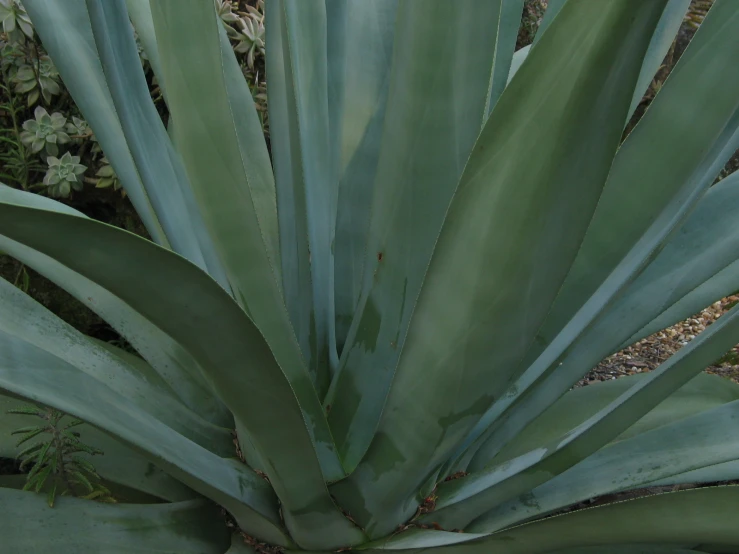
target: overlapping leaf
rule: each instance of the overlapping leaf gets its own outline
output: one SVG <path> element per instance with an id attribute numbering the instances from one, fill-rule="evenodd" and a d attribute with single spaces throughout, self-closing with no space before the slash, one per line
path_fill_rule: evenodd
<path id="1" fill-rule="evenodd" d="M 359 343 L 358 348 L 375 356 L 375 370 L 353 386 L 364 393 L 361 402 L 370 402 L 379 381 L 378 366 L 393 374 L 397 355 L 378 357 L 397 348 L 403 350 L 380 425 L 367 455 L 352 476 L 334 487 L 338 497 L 375 537 L 386 533 L 416 510 L 416 493 L 425 478 L 443 462 L 505 386 L 548 310 L 576 255 L 601 192 L 621 136 L 624 119 L 643 57 L 664 4 L 634 1 L 597 5 L 579 1 L 566 6 L 502 95 L 474 147 L 441 230 L 405 343 L 398 337 L 383 335 L 383 326 L 397 330 L 397 316 L 389 320 L 380 309 L 371 328 L 373 342 Z M 406 263 L 380 250 L 375 280 L 381 282 Z M 550 49 L 560 53 L 555 63 L 543 53 Z M 413 208 L 427 217 L 420 203 Z M 430 233 L 430 229 L 414 228 L 413 232 Z"/>

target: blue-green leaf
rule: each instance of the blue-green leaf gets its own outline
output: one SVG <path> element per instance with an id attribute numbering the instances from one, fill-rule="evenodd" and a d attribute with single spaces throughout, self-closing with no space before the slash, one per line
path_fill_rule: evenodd
<path id="1" fill-rule="evenodd" d="M 57 0 L 28 0 L 24 5 L 28 12 L 47 52 L 52 56 L 68 90 L 84 114 L 87 121 L 95 131 L 95 135 L 149 233 L 157 243 L 167 245 L 168 241 L 152 206 L 128 147 L 105 78 L 94 40 L 84 0 L 72 0 L 61 2 Z"/>
<path id="2" fill-rule="evenodd" d="M 0 305 L 4 306 L 0 318 L 0 330 L 36 346 L 57 357 L 64 360 L 104 385 L 120 393 L 145 413 L 158 419 L 202 446 L 220 455 L 227 455 L 233 451 L 230 430 L 209 423 L 179 402 L 161 380 L 153 381 L 127 365 L 121 358 L 90 341 L 80 333 L 4 279 L 0 279 Z"/>
<path id="3" fill-rule="evenodd" d="M 175 552 L 185 554 L 222 554 L 229 544 L 229 532 L 217 508 L 206 501 L 197 500 L 168 504 L 139 505 L 135 504 L 110 504 L 65 497 L 57 498 L 53 508 L 49 508 L 43 495 L 0 487 L 0 509 L 4 515 L 0 522 L 0 533 L 3 538 L 3 548 L 8 552 L 73 552 L 77 554 L 124 554 L 132 552 L 151 553 Z"/>
<path id="4" fill-rule="evenodd" d="M 232 298 L 207 275 L 185 259 L 128 232 L 100 223 L 70 215 L 0 203 L 0 234 L 43 252 L 116 295 L 186 348 L 203 370 L 204 376 L 247 431 L 264 461 L 270 462 L 263 468 L 282 503 L 283 511 L 293 534 L 303 547 L 316 544 L 325 545 L 326 528 L 337 545 L 362 542 L 363 534 L 335 507 L 326 487 L 316 451 L 327 452 L 331 445 L 318 442 L 316 430 L 310 429 L 288 379 L 282 372 L 259 330 Z M 141 271 L 151 264 L 157 267 L 157 272 Z M 70 239 L 78 246 L 72 250 L 68 248 Z"/>
<path id="5" fill-rule="evenodd" d="M 739 438 L 736 433 L 736 425 L 739 418 L 739 400 L 730 403 L 613 444 L 597 452 L 550 481 L 484 514 L 471 525 L 470 529 L 479 532 L 493 532 L 527 520 L 588 499 L 623 490 L 640 488 L 659 480 L 669 483 L 669 477 L 716 464 L 739 460 Z"/>
<path id="6" fill-rule="evenodd" d="M 614 439 L 663 400 L 687 382 L 735 343 L 739 334 L 739 310 L 735 309 L 723 317 L 662 365 L 597 413 L 570 431 L 515 458 L 500 464 L 494 457 L 485 469 L 459 480 L 441 484 L 435 519 L 450 528 L 463 528 L 471 521 L 496 505 L 522 494 L 562 473 Z"/>
<path id="7" fill-rule="evenodd" d="M 383 0 L 368 2 L 361 0 L 330 0 L 326 2 L 329 37 L 329 104 L 334 163 L 338 166 L 338 208 L 335 238 L 335 307 L 337 348 L 343 349 L 361 292 L 365 252 L 373 189 L 380 150 L 387 103 L 392 57 L 394 46 L 394 29 L 398 0 Z"/>
<path id="8" fill-rule="evenodd" d="M 739 508 L 739 487 L 712 487 L 657 495 L 569 513 L 526 524 L 479 539 L 473 533 L 469 533 L 476 540 L 468 540 L 468 533 L 455 533 L 457 544 L 435 548 L 435 552 L 442 554 L 679 554 L 692 551 L 703 552 L 734 552 L 739 546 L 739 528 L 736 524 L 735 514 Z M 425 547 L 433 543 L 435 535 L 443 535 L 438 542 L 448 544 L 451 533 L 427 530 L 417 534 L 416 541 L 423 541 Z M 412 548 L 409 544 L 403 552 L 407 554 L 421 554 L 426 548 Z M 399 534 L 386 547 L 392 548 L 392 542 L 402 540 L 404 534 Z M 378 549 L 366 552 L 385 552 Z"/>
<path id="9" fill-rule="evenodd" d="M 341 364 L 326 400 L 330 423 L 347 471 L 356 467 L 372 441 L 391 385 L 410 320 L 439 230 L 448 206 L 484 120 L 494 59 L 499 11 L 497 2 L 481 3 L 470 0 L 450 3 L 444 0 L 424 2 L 401 0 L 398 4 L 387 102 L 371 208 L 371 217 L 363 267 L 363 291 L 342 356 Z"/>
<path id="10" fill-rule="evenodd" d="M 81 434 L 80 440 L 84 443 L 100 450 L 105 454 L 91 457 L 84 453 L 78 454 L 92 463 L 97 471 L 106 481 L 116 483 L 173 502 L 193 499 L 198 496 L 195 492 L 157 467 L 139 453 L 102 431 L 89 425 L 82 425 L 74 429 Z M 0 394 L 0 457 L 15 458 L 21 448 L 16 447 L 17 437 L 10 432 L 35 422 L 32 416 L 6 413 L 8 409 L 36 408 L 31 404 Z"/>
<path id="11" fill-rule="evenodd" d="M 119 116 L 124 135 L 142 181 L 173 249 L 210 273 L 223 287 L 228 287 L 224 270 L 202 220 L 202 215 L 195 202 L 180 156 L 174 149 L 150 95 L 139 57 L 124 0 L 97 1 L 86 0 L 93 34 L 115 109 Z"/>
<path id="12" fill-rule="evenodd" d="M 599 198 L 622 134 L 623 122 L 646 48 L 665 3 L 633 0 L 600 5 L 587 2 L 568 3 L 502 95 L 474 147 L 445 218 L 405 340 L 383 335 L 383 328 L 397 330 L 398 316 L 375 312 L 373 343 L 359 343 L 356 350 L 369 352 L 375 364 L 354 387 L 364 393 L 361 402 L 371 403 L 381 378 L 380 367 L 391 374 L 402 347 L 402 353 L 374 442 L 355 472 L 334 487 L 338 498 L 375 537 L 386 533 L 417 508 L 416 493 L 425 479 L 442 464 L 488 407 L 502 392 L 551 305 L 575 258 Z M 376 263 L 376 281 L 382 283 L 408 262 L 388 255 Z M 420 203 L 411 212 L 429 216 Z M 546 52 L 560 52 L 555 62 Z M 397 182 L 393 182 L 393 198 L 397 199 Z M 387 238 L 400 243 L 398 233 Z"/>
<path id="13" fill-rule="evenodd" d="M 19 260 L 63 288 L 85 305 L 104 319 L 133 345 L 177 395 L 191 409 L 197 409 L 201 416 L 218 425 L 230 427 L 233 423 L 233 418 L 207 384 L 200 368 L 183 346 L 115 295 L 50 257 L 25 245 L 10 239 L 0 233 L 0 249 Z M 63 204 L 45 197 L 0 185 L 0 201 L 64 213 L 84 218 L 83 214 Z"/>
<path id="14" fill-rule="evenodd" d="M 36 347 L 0 331 L 0 346 L 3 356 L 0 360 L 0 388 L 35 402 L 52 407 L 86 421 L 115 436 L 126 444 L 134 447 L 151 461 L 198 492 L 208 497 L 227 509 L 236 519 L 242 528 L 265 541 L 286 546 L 293 543 L 282 529 L 276 499 L 269 484 L 244 465 L 226 460 L 197 445 L 157 420 L 145 414 L 122 396 L 63 361 Z"/>

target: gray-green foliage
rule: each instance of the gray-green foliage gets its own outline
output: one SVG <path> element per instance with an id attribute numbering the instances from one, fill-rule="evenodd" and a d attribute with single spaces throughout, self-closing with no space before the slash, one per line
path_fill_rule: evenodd
<path id="1" fill-rule="evenodd" d="M 739 340 L 739 310 L 733 309 L 652 373 L 573 391 L 572 386 L 605 356 L 739 288 L 739 173 L 710 185 L 739 145 L 739 3 L 717 0 L 639 124 L 623 140 L 624 128 L 664 58 L 690 3 L 685 0 L 550 1 L 532 46 L 514 54 L 522 0 L 267 0 L 264 17 L 270 129 L 269 149 L 248 82 L 249 60 L 233 53 L 232 5 L 190 0 L 24 0 L 36 29 L 152 238 L 152 242 L 87 218 L 64 203 L 0 186 L 0 248 L 63 287 L 117 329 L 136 353 L 89 340 L 6 282 L 0 289 L 0 402 L 18 396 L 70 414 L 102 430 L 89 444 L 106 452 L 96 467 L 100 476 L 165 502 L 117 507 L 70 502 L 40 516 L 34 498 L 0 486 L 0 500 L 18 507 L 0 529 L 9 548 L 24 552 L 73 535 L 76 548 L 93 552 L 112 542 L 121 550 L 225 553 L 230 534 L 210 500 L 227 511 L 252 542 L 293 550 L 502 552 L 729 551 L 739 548 L 736 487 L 686 491 L 547 518 L 590 497 L 694 481 L 738 478 L 738 386 L 700 372 Z M 21 517 L 47 523 L 38 537 L 27 537 L 13 525 Z M 162 96 L 152 100 L 138 44 L 145 50 Z"/>

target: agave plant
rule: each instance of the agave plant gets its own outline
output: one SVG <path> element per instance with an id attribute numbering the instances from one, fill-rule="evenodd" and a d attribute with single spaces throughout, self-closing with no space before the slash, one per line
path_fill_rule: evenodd
<path id="1" fill-rule="evenodd" d="M 551 0 L 534 45 L 513 54 L 522 0 L 267 0 L 265 18 L 271 157 L 247 86 L 212 2 L 173 0 L 25 0 L 36 29 L 145 224 L 152 241 L 89 219 L 52 199 L 0 188 L 0 248 L 62 286 L 118 329 L 140 356 L 83 337 L 10 284 L 0 285 L 0 384 L 12 409 L 24 399 L 87 421 L 80 440 L 105 453 L 92 461 L 105 486 L 112 482 L 142 498 L 110 505 L 61 496 L 52 509 L 35 493 L 0 488 L 2 545 L 11 552 L 226 552 L 353 549 L 485 553 L 578 552 L 727 552 L 739 549 L 739 488 L 710 486 L 645 497 L 640 491 L 739 479 L 738 386 L 701 371 L 739 340 L 739 312 L 733 309 L 652 373 L 567 391 L 601 359 L 739 288 L 739 175 L 710 184 L 739 145 L 739 3 L 716 0 L 688 48 L 636 127 L 622 140 L 623 131 L 667 52 L 688 7 L 685 0 Z M 129 17 L 157 74 L 172 119 L 166 130 L 146 88 Z M 637 499 L 574 512 L 570 508 L 595 497 L 617 499 L 630 490 Z"/>

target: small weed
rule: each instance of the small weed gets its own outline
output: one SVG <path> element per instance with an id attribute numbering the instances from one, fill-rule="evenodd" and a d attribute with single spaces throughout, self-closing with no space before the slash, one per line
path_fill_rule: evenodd
<path id="1" fill-rule="evenodd" d="M 23 415 L 40 419 L 39 424 L 18 429 L 11 434 L 21 436 L 16 445 L 20 446 L 46 434 L 46 438 L 25 447 L 18 455 L 21 471 L 28 470 L 26 483 L 22 489 L 39 492 L 46 489 L 48 506 L 53 507 L 57 495 L 69 495 L 102 502 L 116 502 L 109 490 L 100 483 L 100 477 L 91 463 L 80 455 L 102 455 L 102 451 L 85 444 L 80 439 L 80 433 L 72 430 L 84 422 L 52 408 L 30 408 L 8 409 L 8 413 Z"/>

